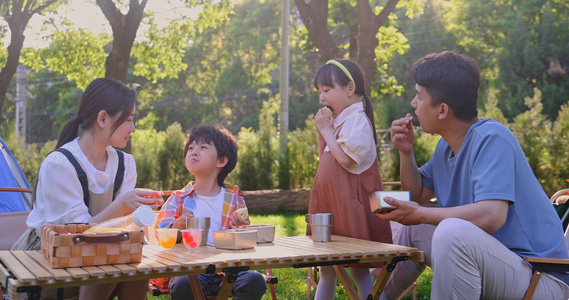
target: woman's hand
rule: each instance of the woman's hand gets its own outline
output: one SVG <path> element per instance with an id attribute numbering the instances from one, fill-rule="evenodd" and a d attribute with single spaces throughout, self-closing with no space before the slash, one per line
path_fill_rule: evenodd
<path id="1" fill-rule="evenodd" d="M 250 220 L 248 216 L 246 219 L 244 219 L 235 211 L 234 211 L 231 218 L 231 227 L 237 227 L 250 224 Z"/>
<path id="2" fill-rule="evenodd" d="M 161 195 L 161 192 L 148 189 L 134 189 L 124 193 L 120 196 L 113 202 L 121 206 L 124 210 L 126 214 L 130 213 L 140 206 L 145 205 L 150 206 L 154 211 L 164 203 L 164 201 Z"/>
<path id="3" fill-rule="evenodd" d="M 315 125 L 318 131 L 321 132 L 324 130 L 331 130 L 331 129 L 334 124 L 334 118 L 329 115 L 326 111 L 324 107 L 320 109 L 319 109 L 314 118 L 315 122 Z"/>
<path id="4" fill-rule="evenodd" d="M 187 219 L 189 218 L 193 218 L 194 216 L 193 212 L 183 213 L 179 218 L 178 217 L 175 221 L 172 226 L 172 228 L 185 229 L 187 228 Z"/>

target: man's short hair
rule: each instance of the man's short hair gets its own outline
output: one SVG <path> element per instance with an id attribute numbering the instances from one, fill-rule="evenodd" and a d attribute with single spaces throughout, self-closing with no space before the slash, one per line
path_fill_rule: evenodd
<path id="1" fill-rule="evenodd" d="M 224 180 L 235 167 L 237 162 L 238 154 L 238 146 L 235 137 L 226 129 L 220 125 L 199 125 L 192 128 L 185 142 L 183 154 L 185 159 L 190 144 L 195 141 L 196 143 L 201 142 L 209 143 L 213 142 L 217 151 L 217 157 L 220 158 L 226 156 L 228 160 L 227 164 L 222 169 L 218 175 L 217 179 L 219 186 L 223 186 Z"/>
<path id="2" fill-rule="evenodd" d="M 424 87 L 431 98 L 432 105 L 436 105 L 442 103 L 446 103 L 453 111 L 455 116 L 462 120 L 471 120 L 478 116 L 477 101 L 480 76 L 477 64 L 473 59 L 465 55 L 459 54 L 453 51 L 445 51 L 440 53 L 432 53 L 421 58 L 412 66 L 412 74 L 415 81 L 419 86 Z"/>

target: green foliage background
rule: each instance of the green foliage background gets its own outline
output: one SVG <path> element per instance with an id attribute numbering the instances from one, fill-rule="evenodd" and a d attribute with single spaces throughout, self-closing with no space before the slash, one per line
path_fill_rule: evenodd
<path id="1" fill-rule="evenodd" d="M 227 180 L 247 190 L 310 187 L 318 165 L 315 130 L 312 117 L 320 106 L 312 81 L 314 73 L 323 63 L 293 5 L 291 9 L 290 52 L 289 129 L 286 159 L 279 157 L 278 96 L 280 58 L 280 0 L 234 0 L 230 1 L 183 1 L 185 5 L 200 9 L 196 17 L 183 16 L 164 25 L 156 24 L 156 13 L 147 11 L 143 20 L 144 29 L 132 50 L 129 83 L 138 90 L 137 131 L 132 138 L 132 154 L 136 157 L 140 187 L 159 189 L 179 188 L 192 178 L 183 165 L 182 146 L 189 128 L 201 123 L 220 123 L 239 138 L 239 163 Z M 505 124 L 516 134 L 536 175 L 548 193 L 564 187 L 569 176 L 566 151 L 569 132 L 568 110 L 569 86 L 567 71 L 569 64 L 569 31 L 565 30 L 569 19 L 569 2 L 557 0 L 443 1 L 402 0 L 377 35 L 380 45 L 375 51 L 377 72 L 373 79 L 371 95 L 379 137 L 378 151 L 382 175 L 385 181 L 399 180 L 399 155 L 390 144 L 387 129 L 393 120 L 413 111 L 409 104 L 415 93 L 410 71 L 413 62 L 427 54 L 451 49 L 473 56 L 479 63 L 482 79 L 479 93 L 480 116 L 494 118 Z M 41 49 L 25 48 L 20 61 L 32 70 L 28 75 L 29 90 L 35 96 L 28 99 L 27 141 L 17 145 L 14 140 L 14 101 L 6 101 L 0 135 L 8 142 L 31 182 L 43 157 L 50 151 L 62 128 L 75 114 L 82 91 L 89 81 L 104 73 L 104 59 L 110 48 L 111 36 L 76 28 L 55 10 L 47 14 L 47 20 L 42 26 L 50 46 Z M 349 34 L 354 1 L 331 0 L 328 26 L 334 40 L 347 57 L 350 50 Z M 432 153 L 438 137 L 423 133 L 418 127 L 414 153 L 421 166 Z M 370 5 L 379 12 L 385 1 L 371 0 Z M 5 55 L 4 49 L 0 54 L 0 63 Z M 15 87 L 8 92 L 15 95 Z"/>

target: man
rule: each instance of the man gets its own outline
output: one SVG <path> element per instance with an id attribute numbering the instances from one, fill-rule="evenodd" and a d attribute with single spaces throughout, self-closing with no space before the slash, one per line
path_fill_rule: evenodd
<path id="1" fill-rule="evenodd" d="M 569 258 L 560 221 L 547 196 L 532 172 L 522 149 L 510 130 L 495 120 L 478 118 L 477 101 L 480 75 L 476 64 L 471 58 L 449 51 L 440 53 L 430 54 L 418 60 L 412 68 L 417 93 L 411 104 L 424 132 L 442 135 L 434 154 L 424 166 L 417 168 L 413 152 L 414 137 L 411 114 L 392 122 L 391 131 L 392 142 L 400 151 L 402 189 L 411 191 L 412 201 L 400 201 L 388 198 L 386 202 L 398 208 L 391 212 L 377 215 L 386 220 L 396 221 L 405 225 L 396 236 L 394 243 L 418 248 L 425 253 L 425 263 L 407 262 L 399 263 L 385 289 L 382 299 L 394 299 L 419 276 L 427 265 L 433 269 L 431 299 L 521 299 L 528 287 L 532 274 L 532 266 L 522 260 L 523 256 L 559 258 Z M 534 294 L 534 299 L 569 299 L 569 273 L 549 272 L 542 277 Z M 435 196 L 438 204 L 437 209 L 419 206 Z"/>

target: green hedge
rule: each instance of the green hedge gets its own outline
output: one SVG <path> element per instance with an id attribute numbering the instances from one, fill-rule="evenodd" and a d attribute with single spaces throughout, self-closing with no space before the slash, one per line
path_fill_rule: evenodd
<path id="1" fill-rule="evenodd" d="M 260 115 L 260 130 L 256 131 L 250 128 L 242 128 L 237 137 L 239 147 L 237 168 L 229 175 L 227 181 L 238 184 L 243 190 L 288 189 L 311 187 L 314 176 L 318 167 L 317 142 L 317 133 L 311 115 L 306 120 L 305 129 L 298 129 L 288 134 L 287 154 L 286 159 L 280 158 L 276 119 L 278 107 L 273 101 L 264 105 Z M 541 92 L 536 89 L 532 98 L 526 98 L 525 103 L 529 110 L 517 116 L 512 123 L 507 125 L 514 132 L 526 154 L 533 170 L 548 195 L 568 186 L 565 179 L 569 177 L 569 158 L 566 154 L 569 147 L 569 108 L 566 104 L 560 108 L 557 121 L 552 122 L 542 113 Z M 186 169 L 182 152 L 187 130 L 183 130 L 178 123 L 174 123 L 164 131 L 142 129 L 133 134 L 132 143 L 133 154 L 137 163 L 138 179 L 138 186 L 154 189 L 175 189 L 183 187 L 192 177 Z M 6 141 L 30 181 L 34 181 L 37 170 L 43 158 L 54 148 L 55 142 L 51 141 L 41 145 L 16 145 L 12 137 L 7 137 Z M 383 130 L 380 134 L 378 149 L 381 173 L 384 181 L 399 181 L 399 154 L 389 142 L 389 131 Z M 414 146 L 415 156 L 419 166 L 426 162 L 433 152 L 439 137 L 435 135 L 425 134 L 418 127 Z M 502 114 L 496 106 L 497 100 L 490 95 L 489 100 L 480 115 L 491 117 L 504 122 Z"/>

